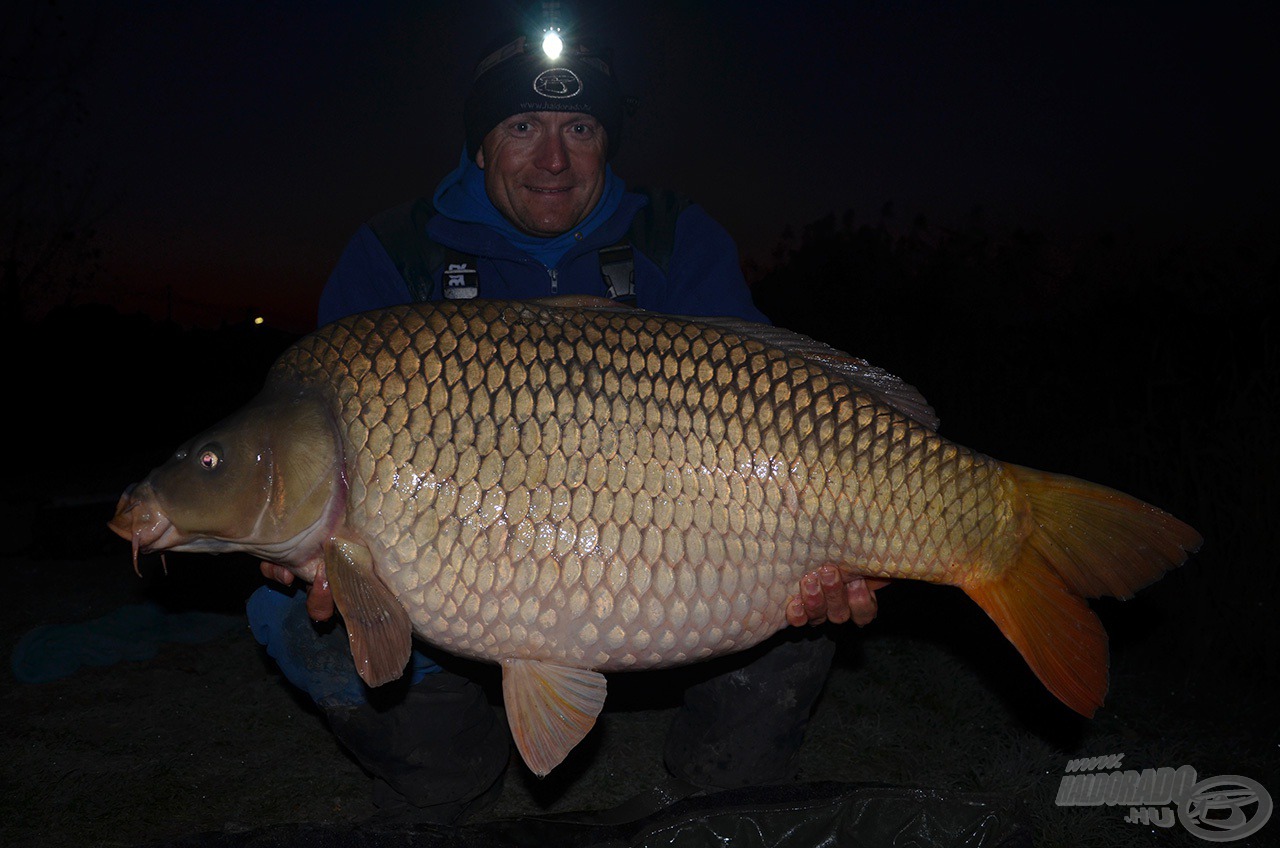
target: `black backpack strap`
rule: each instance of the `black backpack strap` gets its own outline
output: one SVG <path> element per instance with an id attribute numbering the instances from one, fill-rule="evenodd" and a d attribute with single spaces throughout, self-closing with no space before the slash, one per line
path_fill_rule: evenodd
<path id="1" fill-rule="evenodd" d="M 600 269 L 608 298 L 630 303 L 635 299 L 633 250 L 638 250 L 656 264 L 665 276 L 668 271 L 673 252 L 679 214 L 692 203 L 690 199 L 669 189 L 636 189 L 650 200 L 636 214 L 622 242 L 599 250 Z"/>
<path id="2" fill-rule="evenodd" d="M 657 265 L 665 276 L 668 272 L 674 248 L 678 217 L 692 202 L 689 198 L 670 189 L 654 189 L 640 188 L 635 190 L 648 197 L 649 203 L 638 211 L 626 235 L 626 241 Z"/>
<path id="3" fill-rule="evenodd" d="M 426 224 L 436 213 L 430 198 L 423 197 L 400 205 L 380 213 L 368 221 L 368 225 L 377 237 L 405 281 L 414 301 L 432 300 L 435 272 L 449 261 L 446 249 L 431 240 L 426 233 Z"/>

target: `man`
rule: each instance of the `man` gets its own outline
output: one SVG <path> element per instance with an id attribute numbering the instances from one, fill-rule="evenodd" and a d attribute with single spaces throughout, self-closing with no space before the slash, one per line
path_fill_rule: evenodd
<path id="1" fill-rule="evenodd" d="M 509 299 L 574 294 L 616 297 L 653 311 L 691 315 L 732 315 L 759 322 L 768 320 L 753 306 L 731 237 L 697 205 L 629 192 L 607 164 L 620 141 L 623 101 L 605 58 L 580 48 L 550 63 L 521 37 L 481 61 L 465 109 L 467 148 L 459 166 L 442 181 L 429 205 L 421 202 L 393 209 L 361 227 L 345 250 L 320 297 L 319 321 L 323 324 L 352 313 L 423 299 Z M 333 615 L 326 587 L 314 586 L 304 600 L 264 586 L 248 602 L 254 633 L 292 682 L 308 692 L 325 713 L 333 732 L 375 778 L 375 803 L 419 820 L 454 821 L 496 796 L 511 753 L 507 729 L 478 686 L 415 651 L 407 685 L 368 690 L 354 672 L 342 627 L 318 631 L 311 623 Z M 820 630 L 791 630 L 750 651 L 705 665 L 708 678 L 689 688 L 668 738 L 664 760 L 672 774 L 700 787 L 723 788 L 790 779 L 807 720 L 832 659 L 835 644 Z M 844 586 L 833 567 L 806 576 L 786 612 L 792 625 L 853 619 L 863 625 L 875 616 L 875 600 L 862 580 Z M 293 578 L 286 570 L 264 562 L 263 574 L 287 584 Z M 666 204 L 663 210 L 644 208 L 651 202 Z"/>

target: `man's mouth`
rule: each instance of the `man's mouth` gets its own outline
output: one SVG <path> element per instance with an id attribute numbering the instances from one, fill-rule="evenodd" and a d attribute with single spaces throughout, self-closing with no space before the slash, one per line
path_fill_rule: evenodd
<path id="1" fill-rule="evenodd" d="M 566 193 L 572 190 L 572 187 L 549 187 L 525 186 L 528 190 L 534 193 L 552 195 Z"/>

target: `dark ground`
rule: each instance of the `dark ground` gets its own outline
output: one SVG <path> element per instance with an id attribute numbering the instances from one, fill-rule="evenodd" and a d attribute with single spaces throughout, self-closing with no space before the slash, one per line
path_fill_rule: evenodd
<path id="1" fill-rule="evenodd" d="M 1003 458 L 1099 480 L 1164 506 L 1198 528 L 1208 540 L 1202 553 L 1130 602 L 1096 602 L 1112 637 L 1111 693 L 1094 720 L 1081 719 L 1050 698 L 977 607 L 955 590 L 902 584 L 883 591 L 880 618 L 866 630 L 840 629 L 841 652 L 803 748 L 800 781 L 871 782 L 991 793 L 1020 800 L 1040 846 L 1198 845 L 1202 842 L 1177 824 L 1167 830 L 1124 823 L 1120 807 L 1058 807 L 1054 801 L 1068 759 L 1123 753 L 1125 769 L 1193 766 L 1200 777 L 1233 774 L 1252 778 L 1280 798 L 1280 667 L 1274 601 L 1278 583 L 1270 531 L 1275 519 L 1276 354 L 1268 317 L 1201 315 L 1200 336 L 1177 338 L 1056 325 L 972 338 L 959 357 L 944 338 L 918 355 L 942 364 L 927 373 L 913 363 L 884 363 L 905 375 L 928 373 L 933 383 L 917 383 L 940 411 L 945 434 Z M 154 600 L 173 613 L 196 610 L 227 615 L 228 630 L 206 642 L 162 645 L 154 658 L 81 669 L 51 683 L 19 683 L 6 663 L 0 700 L 0 846 L 138 846 L 204 832 L 238 833 L 281 823 L 360 823 L 372 814 L 368 779 L 334 742 L 318 712 L 286 684 L 247 630 L 242 604 L 259 580 L 254 562 L 235 557 L 171 556 L 166 577 L 157 558 L 143 559 L 143 578 L 134 577 L 126 546 L 105 531 L 114 496 L 211 415 L 231 410 L 251 391 L 224 378 L 262 353 L 242 334 L 227 351 L 206 338 L 189 348 L 144 339 L 146 349 L 171 351 L 123 390 L 113 377 L 128 354 L 108 339 L 112 357 L 86 357 L 73 394 L 25 404 L 13 414 L 28 435 L 3 496 L 12 531 L 0 545 L 1 646 L 7 656 L 33 626 L 90 621 L 128 604 Z M 659 752 L 686 671 L 615 675 L 601 722 L 565 765 L 540 782 L 514 761 L 502 795 L 480 820 L 611 807 L 665 778 Z M 1280 844 L 1280 822 L 1273 822 L 1244 845 Z M 977 363 L 967 383 L 946 370 L 957 362 Z M 170 401 L 156 400 L 156 385 L 170 386 Z M 493 685 L 495 669 L 471 667 Z"/>

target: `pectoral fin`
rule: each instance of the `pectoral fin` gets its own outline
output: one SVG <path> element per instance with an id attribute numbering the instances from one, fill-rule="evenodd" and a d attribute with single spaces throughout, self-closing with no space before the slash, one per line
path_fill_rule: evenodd
<path id="1" fill-rule="evenodd" d="M 594 671 L 555 665 L 533 660 L 507 659 L 502 662 L 504 700 L 512 735 L 524 761 L 536 775 L 544 776 L 557 766 L 592 728 L 605 700 L 606 682 L 604 675 Z"/>
<path id="2" fill-rule="evenodd" d="M 325 545 L 325 566 L 334 602 L 342 616 L 348 632 L 351 651 L 359 676 L 372 688 L 399 678 L 404 672 L 411 653 L 412 626 L 405 610 L 398 600 L 374 573 L 371 554 L 364 545 L 335 538 Z"/>

